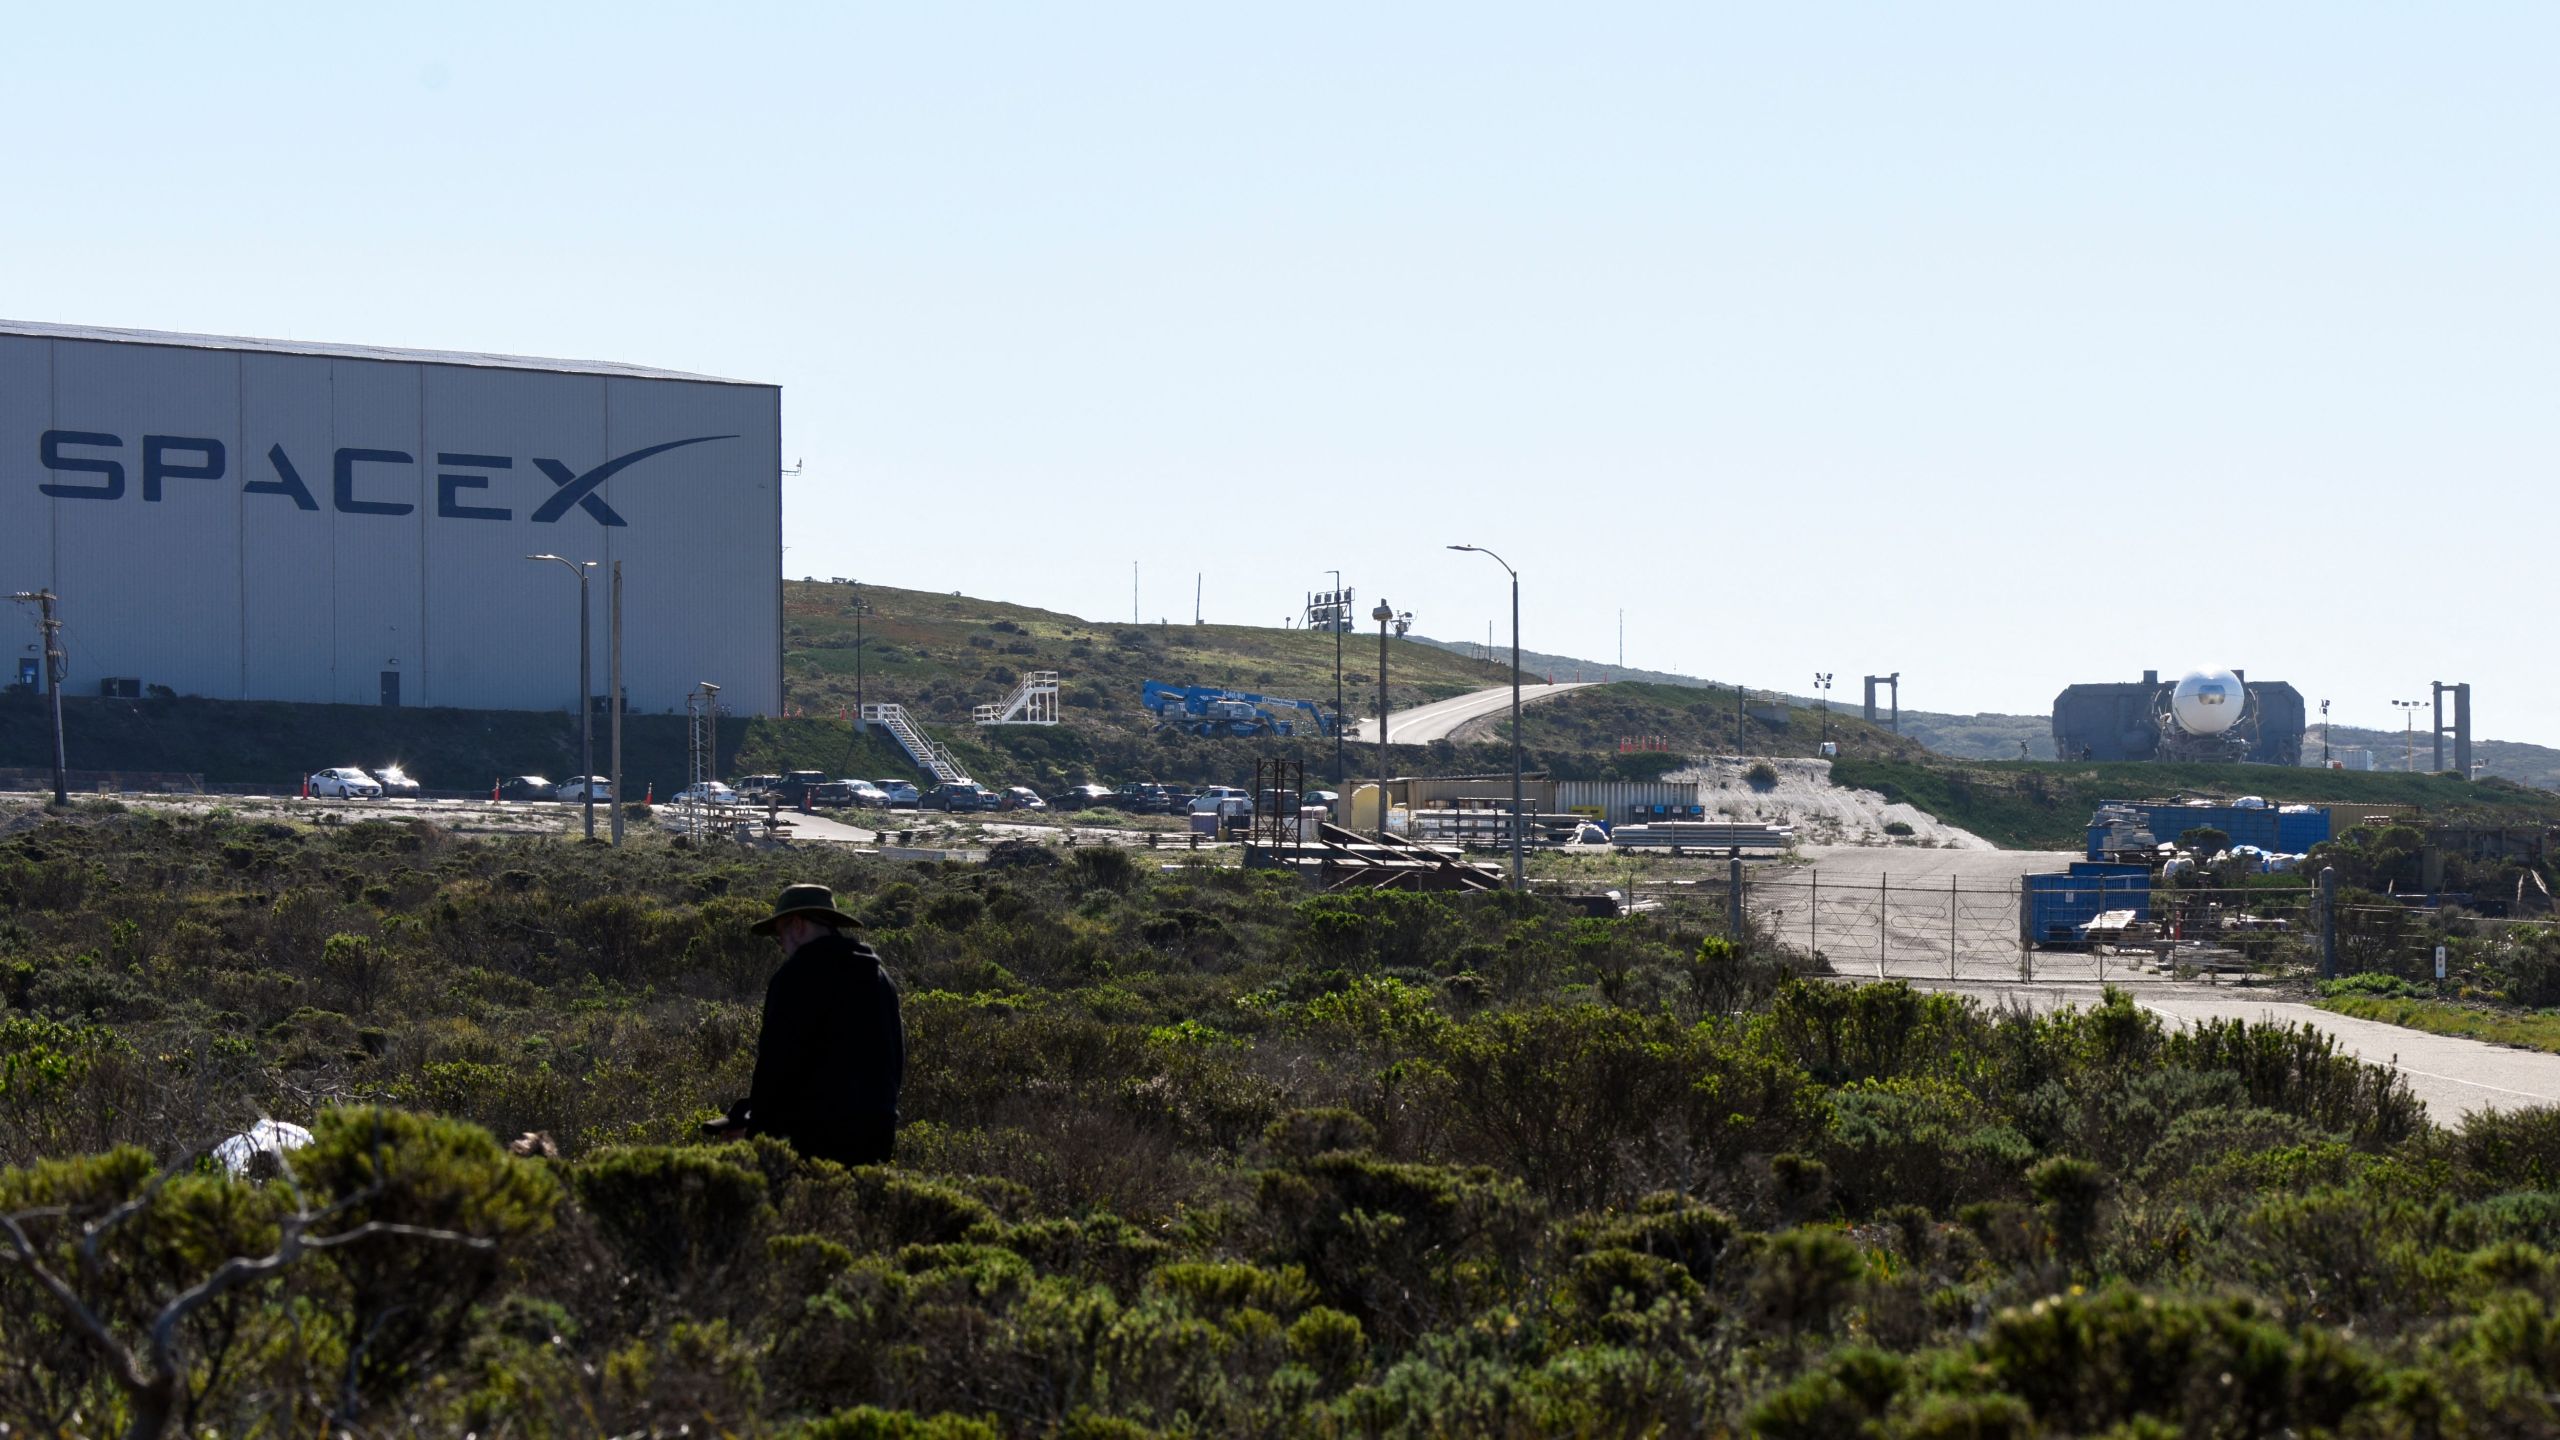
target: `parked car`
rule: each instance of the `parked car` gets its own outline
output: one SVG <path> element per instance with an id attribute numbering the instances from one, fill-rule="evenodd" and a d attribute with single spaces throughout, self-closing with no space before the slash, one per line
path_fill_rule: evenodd
<path id="1" fill-rule="evenodd" d="M 1241 788 L 1226 786 L 1210 786 L 1200 791 L 1189 800 L 1187 810 L 1192 814 L 1217 813 L 1222 802 L 1229 800 L 1244 800 L 1248 802 L 1246 809 L 1250 814 L 1250 796 Z"/>
<path id="2" fill-rule="evenodd" d="M 765 795 L 787 806 L 798 806 L 804 793 L 827 783 L 829 779 L 822 771 L 801 770 L 786 773 L 765 789 Z"/>
<path id="3" fill-rule="evenodd" d="M 853 793 L 850 783 L 838 780 L 833 780 L 809 787 L 807 793 L 809 805 L 814 808 L 846 808 L 853 804 Z"/>
<path id="4" fill-rule="evenodd" d="M 379 798 L 383 793 L 383 787 L 363 770 L 352 767 L 336 767 L 313 773 L 307 781 L 308 793 L 315 798 Z"/>
<path id="5" fill-rule="evenodd" d="M 921 808 L 954 812 L 996 810 L 999 802 L 994 794 L 976 782 L 938 783 L 921 796 Z"/>
<path id="6" fill-rule="evenodd" d="M 1305 792 L 1303 799 L 1305 806 L 1321 806 L 1330 814 L 1339 813 L 1342 798 L 1338 792 L 1330 790 L 1316 789 Z"/>
<path id="7" fill-rule="evenodd" d="M 419 782 L 407 774 L 403 768 L 395 764 L 372 770 L 371 775 L 386 797 L 416 798 L 423 792 Z"/>
<path id="8" fill-rule="evenodd" d="M 1075 811 L 1118 806 L 1121 798 L 1109 787 L 1097 784 L 1070 786 L 1053 798 L 1052 807 L 1062 811 Z"/>
<path id="9" fill-rule="evenodd" d="M 742 804 L 744 796 L 721 781 L 707 781 L 686 787 L 674 797 L 674 804 L 703 803 L 725 806 Z"/>
<path id="10" fill-rule="evenodd" d="M 1050 807 L 1043 798 L 1027 786 L 1008 786 L 998 797 L 998 808 L 1008 811 L 1025 811 L 1046 810 Z"/>
<path id="11" fill-rule="evenodd" d="M 591 776 L 581 779 L 575 778 L 560 783 L 555 790 L 555 799 L 565 802 L 583 802 L 591 795 L 599 803 L 610 803 L 613 798 L 611 781 L 608 777 Z"/>
<path id="12" fill-rule="evenodd" d="M 1117 794 L 1115 807 L 1132 814 L 1175 814 L 1183 807 L 1176 792 L 1162 784 L 1147 782 L 1121 786 Z"/>
<path id="13" fill-rule="evenodd" d="M 741 777 L 735 784 L 734 793 L 742 799 L 761 798 L 767 790 L 781 783 L 783 776 L 776 774 L 760 774 Z"/>
<path id="14" fill-rule="evenodd" d="M 912 809 L 921 808 L 921 794 L 917 786 L 908 781 L 892 778 L 876 781 L 878 786 L 888 798 L 889 809 Z"/>
<path id="15" fill-rule="evenodd" d="M 510 801 L 549 801 L 558 798 L 558 787 L 546 778 L 535 775 L 520 775 L 502 780 L 497 787 L 498 799 Z"/>
<path id="16" fill-rule="evenodd" d="M 891 807 L 891 797 L 879 786 L 869 781 L 856 778 L 847 778 L 836 783 L 846 787 L 849 798 L 847 803 L 857 808 L 870 809 L 887 809 Z"/>

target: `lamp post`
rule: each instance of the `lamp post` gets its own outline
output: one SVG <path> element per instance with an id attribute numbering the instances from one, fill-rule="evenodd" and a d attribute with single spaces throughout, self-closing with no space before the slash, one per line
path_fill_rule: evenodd
<path id="1" fill-rule="evenodd" d="M 1820 693 L 1822 709 L 1822 737 L 1825 742 L 1830 740 L 1828 692 L 1831 687 L 1833 676 L 1828 672 L 1816 672 L 1814 679 L 1816 687 Z"/>
<path id="2" fill-rule="evenodd" d="M 588 572 L 597 563 L 572 561 L 558 555 L 545 553 L 524 557 L 530 560 L 560 563 L 578 578 L 579 632 L 579 708 L 581 731 L 581 765 L 580 786 L 584 799 L 584 839 L 593 840 L 595 835 L 593 786 L 591 669 L 588 588 Z"/>
<path id="3" fill-rule="evenodd" d="M 1382 599 L 1372 611 L 1372 617 L 1379 625 L 1378 691 L 1378 833 L 1382 842 L 1386 840 L 1388 828 L 1388 726 L 1387 655 L 1388 625 L 1396 618 L 1392 607 Z"/>
<path id="4" fill-rule="evenodd" d="M 1334 581 L 1332 602 L 1328 609 L 1330 625 L 1336 636 L 1336 702 L 1334 714 L 1336 753 L 1335 787 L 1338 791 L 1344 784 L 1346 776 L 1346 743 L 1344 716 L 1344 636 L 1349 622 L 1348 607 L 1349 601 L 1343 592 L 1340 570 L 1335 569 L 1330 572 Z"/>
<path id="5" fill-rule="evenodd" d="M 1510 578 L 1512 622 L 1511 689 L 1511 735 L 1514 763 L 1513 805 L 1510 821 L 1512 884 L 1515 891 L 1524 890 L 1524 755 L 1521 722 L 1521 684 L 1519 626 L 1519 579 L 1517 571 L 1497 554 L 1480 546 L 1460 544 L 1447 546 L 1449 550 L 1483 554 L 1505 569 Z"/>
<path id="6" fill-rule="evenodd" d="M 2329 722 L 2328 716 L 2331 702 L 2327 699 L 2322 699 L 2319 703 L 2320 707 L 2323 748 L 2322 753 L 2322 767 L 2324 771 L 2331 767 L 2331 752 Z"/>
<path id="7" fill-rule="evenodd" d="M 56 612 L 57 594 L 47 590 L 15 593 L 7 597 L 16 602 L 36 604 L 39 608 L 39 654 L 51 714 L 53 745 L 53 803 L 58 807 L 67 806 L 67 778 L 61 686 L 64 656 L 60 641 L 61 622 Z"/>
<path id="8" fill-rule="evenodd" d="M 625 694 L 622 662 L 623 650 L 622 563 L 618 558 L 610 565 L 609 596 L 609 689 L 610 693 L 609 774 L 610 833 L 613 846 L 621 849 L 625 836 L 625 812 L 619 797 L 623 776 L 622 759 L 622 728 Z"/>
<path id="9" fill-rule="evenodd" d="M 2395 699 L 2389 703 L 2404 710 L 2404 771 L 2414 773 L 2414 711 L 2427 702 Z"/>

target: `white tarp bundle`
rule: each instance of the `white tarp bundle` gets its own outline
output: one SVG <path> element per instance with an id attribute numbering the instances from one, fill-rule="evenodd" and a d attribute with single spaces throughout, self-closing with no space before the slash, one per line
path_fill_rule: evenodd
<path id="1" fill-rule="evenodd" d="M 212 1154 L 232 1176 L 247 1175 L 257 1156 L 263 1153 L 281 1158 L 284 1152 L 301 1148 L 310 1144 L 313 1138 L 309 1130 L 293 1123 L 262 1119 L 249 1130 L 233 1135 L 213 1147 Z"/>

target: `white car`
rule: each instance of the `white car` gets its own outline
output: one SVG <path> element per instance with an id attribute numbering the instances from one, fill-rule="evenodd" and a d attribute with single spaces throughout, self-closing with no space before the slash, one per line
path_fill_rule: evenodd
<path id="1" fill-rule="evenodd" d="M 418 781 L 407 774 L 401 766 L 395 765 L 374 769 L 372 776 L 385 796 L 415 798 L 421 794 L 422 787 Z"/>
<path id="2" fill-rule="evenodd" d="M 383 787 L 364 771 L 353 767 L 336 767 L 311 774 L 307 782 L 308 792 L 313 798 L 379 798 L 383 793 Z"/>
<path id="3" fill-rule="evenodd" d="M 584 802 L 592 791 L 592 798 L 601 803 L 608 803 L 613 799 L 611 782 L 608 777 L 592 776 L 563 781 L 557 788 L 555 799 L 564 802 Z"/>
<path id="4" fill-rule="evenodd" d="M 675 804 L 702 803 L 724 806 L 742 804 L 742 797 L 725 783 L 714 781 L 709 781 L 686 787 L 675 796 Z"/>

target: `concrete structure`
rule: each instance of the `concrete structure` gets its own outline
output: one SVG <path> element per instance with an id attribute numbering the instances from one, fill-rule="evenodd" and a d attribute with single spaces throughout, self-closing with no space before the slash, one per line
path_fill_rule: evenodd
<path id="1" fill-rule="evenodd" d="M 773 714 L 781 702 L 779 388 L 631 366 L 0 321 L 0 592 L 49 588 L 60 593 L 74 693 L 96 694 L 109 679 L 213 698 L 506 709 L 575 708 L 579 627 L 574 583 L 531 553 L 625 565 L 625 687 L 635 710 L 678 709 L 697 681 L 716 681 L 730 711 Z M 595 616 L 593 670 L 606 674 L 604 615 Z"/>
<path id="2" fill-rule="evenodd" d="M 2162 682 L 2158 671 L 2147 671 L 2139 683 L 2073 685 L 2056 697 L 2051 723 L 2059 760 L 2134 761 L 2190 757 L 2165 755 L 2160 717 L 2166 710 L 2173 685 Z M 2299 691 L 2285 682 L 2249 682 L 2244 672 L 2233 672 L 2247 689 L 2247 708 L 2239 722 L 2214 738 L 2219 758 L 2243 759 L 2252 763 L 2298 765 L 2307 724 L 2307 710 Z"/>
<path id="3" fill-rule="evenodd" d="M 2471 721 L 2471 688 L 2468 682 L 2431 682 L 2433 709 L 2433 729 L 2434 771 L 2441 772 L 2447 769 L 2446 739 L 2449 733 L 2454 741 L 2452 769 L 2464 779 L 2474 778 Z M 2455 700 L 2453 721 L 2448 725 L 2445 713 L 2445 698 L 2449 693 Z"/>

